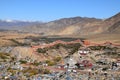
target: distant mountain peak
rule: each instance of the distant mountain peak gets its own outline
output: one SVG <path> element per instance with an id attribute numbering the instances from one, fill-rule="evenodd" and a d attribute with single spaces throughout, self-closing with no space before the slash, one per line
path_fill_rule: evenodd
<path id="1" fill-rule="evenodd" d="M 14 22 L 14 20 L 7 19 L 3 21 L 10 22 Z"/>
<path id="2" fill-rule="evenodd" d="M 120 15 L 120 12 L 119 12 L 114 16 L 119 15 Z"/>
<path id="3" fill-rule="evenodd" d="M 120 18 L 120 12 L 115 15 L 107 19 L 116 18 Z"/>

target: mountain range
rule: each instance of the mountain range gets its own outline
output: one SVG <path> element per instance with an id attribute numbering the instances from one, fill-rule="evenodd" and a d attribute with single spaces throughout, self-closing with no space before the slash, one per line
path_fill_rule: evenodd
<path id="1" fill-rule="evenodd" d="M 32 22 L 22 21 L 12 20 L 14 21 L 8 20 L 6 21 L 0 20 L 0 29 L 15 30 L 16 30 L 24 32 L 41 33 L 45 35 L 73 35 L 71 36 L 76 35 L 86 35 L 103 34 L 107 34 L 105 33 L 114 34 L 120 34 L 120 13 L 117 14 L 109 18 L 105 19 L 100 19 L 84 17 L 78 17 L 64 18 L 57 20 L 52 21 L 44 23 L 42 22 Z"/>

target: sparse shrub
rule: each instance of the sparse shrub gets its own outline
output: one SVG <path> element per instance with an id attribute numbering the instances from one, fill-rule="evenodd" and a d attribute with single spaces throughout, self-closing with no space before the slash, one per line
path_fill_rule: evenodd
<path id="1" fill-rule="evenodd" d="M 7 53 L 0 53 L 0 58 L 5 59 L 9 59 L 9 57 L 5 54 Z"/>
<path id="2" fill-rule="evenodd" d="M 104 46 L 90 46 L 89 48 L 92 50 L 107 50 L 105 49 L 115 51 L 119 48 L 115 47 L 112 47 Z"/>
<path id="3" fill-rule="evenodd" d="M 29 68 L 22 71 L 24 73 L 29 73 L 29 77 L 30 76 L 38 74 L 38 70 L 34 68 Z"/>
<path id="4" fill-rule="evenodd" d="M 43 73 L 45 74 L 49 74 L 50 72 L 50 70 L 46 69 L 45 69 Z"/>
<path id="5" fill-rule="evenodd" d="M 7 70 L 11 70 L 11 68 L 9 66 Z"/>
<path id="6" fill-rule="evenodd" d="M 103 55 L 106 55 L 113 58 L 119 58 L 120 56 L 120 54 L 116 52 L 105 52 L 107 53 L 103 53 Z"/>
<path id="7" fill-rule="evenodd" d="M 97 61 L 92 57 L 90 57 L 92 61 L 93 60 L 95 62 Z"/>
<path id="8" fill-rule="evenodd" d="M 5 53 L 6 56 L 10 56 L 10 54 L 9 53 Z"/>
<path id="9" fill-rule="evenodd" d="M 69 49 L 72 48 L 80 47 L 81 46 L 80 43 L 76 43 L 74 44 L 70 44 L 64 45 L 62 46 Z"/>
<path id="10" fill-rule="evenodd" d="M 72 52 L 72 54 L 78 50 L 81 45 L 79 44 L 81 43 L 69 44 L 59 44 L 61 43 L 54 45 L 55 46 L 48 47 L 41 49 L 43 48 L 38 48 L 37 51 L 39 53 L 45 53 L 50 49 L 59 49 L 60 46 L 65 48 L 68 49 L 72 49 L 71 54 Z"/>
<path id="11" fill-rule="evenodd" d="M 40 49 L 42 48 L 38 48 L 37 51 L 39 53 L 46 53 L 47 49 L 46 48 Z"/>
<path id="12" fill-rule="evenodd" d="M 33 65 L 37 66 L 41 63 L 37 62 L 32 63 Z"/>
<path id="13" fill-rule="evenodd" d="M 108 68 L 106 67 L 101 70 L 104 71 L 108 70 Z"/>
<path id="14" fill-rule="evenodd" d="M 47 62 L 48 66 L 52 66 L 56 64 L 56 62 L 48 60 L 46 60 L 46 64 Z"/>
<path id="15" fill-rule="evenodd" d="M 77 51 L 79 50 L 80 46 L 81 45 L 77 43 L 75 44 L 74 44 L 72 49 L 69 55 L 73 54 Z"/>
<path id="16" fill-rule="evenodd" d="M 29 44 L 18 42 L 18 41 L 14 39 L 11 39 L 9 40 L 13 42 L 17 45 L 22 46 L 29 45 Z"/>
<path id="17" fill-rule="evenodd" d="M 54 49 L 59 49 L 60 46 L 62 46 L 62 44 L 57 44 L 49 48 Z"/>
<path id="18" fill-rule="evenodd" d="M 62 59 L 59 55 L 59 57 L 57 57 L 53 60 L 57 62 L 58 62 Z"/>
<path id="19" fill-rule="evenodd" d="M 18 61 L 22 64 L 26 64 L 27 62 L 28 61 L 22 60 Z"/>

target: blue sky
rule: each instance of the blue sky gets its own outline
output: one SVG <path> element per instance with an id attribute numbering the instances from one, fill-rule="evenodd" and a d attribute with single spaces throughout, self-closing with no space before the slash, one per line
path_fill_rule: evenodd
<path id="1" fill-rule="evenodd" d="M 88 17 L 104 18 L 107 18 L 112 16 L 119 12 L 120 12 L 120 0 L 0 0 L 0 19 L 6 19 L 21 20 L 44 21 L 50 21 L 62 18 L 75 17 L 75 16 Z"/>

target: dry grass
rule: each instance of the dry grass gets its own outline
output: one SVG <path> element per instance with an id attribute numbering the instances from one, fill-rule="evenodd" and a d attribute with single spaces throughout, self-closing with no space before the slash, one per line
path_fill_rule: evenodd
<path id="1" fill-rule="evenodd" d="M 14 45 L 16 44 L 8 39 L 13 39 L 17 40 L 17 41 L 22 43 L 23 42 L 25 37 L 32 36 L 38 36 L 40 35 L 29 33 L 23 33 L 11 32 L 7 31 L 9 32 L 0 32 L 0 46 L 6 46 L 10 45 Z M 81 38 L 85 38 L 93 42 L 102 43 L 108 41 L 115 43 L 116 43 L 120 44 L 120 34 L 105 34 L 91 35 L 87 36 L 79 35 L 80 34 L 73 36 L 63 36 L 66 37 Z"/>
<path id="2" fill-rule="evenodd" d="M 120 34 L 100 34 L 98 35 L 88 36 L 87 39 L 91 41 L 98 42 L 100 43 L 101 41 L 102 43 L 108 41 L 115 43 L 120 44 Z"/>
<path id="3" fill-rule="evenodd" d="M 10 39 L 14 39 L 18 41 L 19 42 L 23 42 L 25 37 L 32 36 L 39 36 L 35 34 L 30 33 L 32 34 L 28 33 L 24 33 L 10 32 L 0 32 L 0 46 L 4 46 L 15 45 L 15 43 L 11 41 L 10 40 Z"/>
<path id="4" fill-rule="evenodd" d="M 73 36 L 72 35 L 69 35 L 69 36 L 63 36 L 63 37 L 71 37 L 71 38 L 83 38 L 83 39 L 86 39 L 92 42 L 96 42 L 96 43 L 103 43 L 108 41 L 113 43 L 120 44 L 120 34 L 96 34 L 96 35 L 80 35 L 78 34 L 78 35 L 73 35 Z M 62 37 L 62 36 L 61 37 Z"/>
<path id="5" fill-rule="evenodd" d="M 120 34 L 96 34 L 96 35 L 76 35 L 76 36 L 73 36 L 74 38 L 84 38 L 92 42 L 96 42 L 96 43 L 103 43 L 107 41 L 112 42 L 112 43 L 117 43 L 117 44 L 120 44 Z M 71 37 L 72 37 L 72 36 Z"/>

